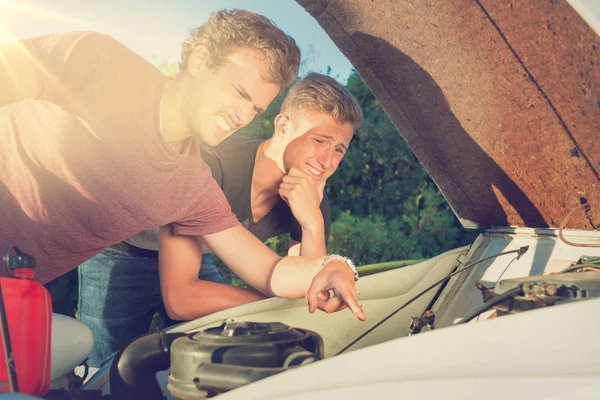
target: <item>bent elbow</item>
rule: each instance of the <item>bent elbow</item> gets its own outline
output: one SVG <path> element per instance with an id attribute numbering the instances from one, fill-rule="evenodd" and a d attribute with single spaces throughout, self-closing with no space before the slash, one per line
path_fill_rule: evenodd
<path id="1" fill-rule="evenodd" d="M 176 294 L 172 294 L 168 295 L 163 294 L 163 301 L 165 309 L 167 315 L 170 319 L 179 321 L 180 320 L 185 320 L 184 313 L 182 309 L 180 300 L 178 299 Z"/>
<path id="2" fill-rule="evenodd" d="M 195 316 L 190 307 L 190 300 L 189 296 L 186 296 L 184 290 L 163 290 L 162 296 L 165 309 L 167 316 L 173 320 L 184 321 L 199 317 L 203 315 L 198 315 L 197 310 Z"/>
<path id="3" fill-rule="evenodd" d="M 179 287 L 174 289 L 163 289 L 162 294 L 165 310 L 169 318 L 180 321 L 186 321 L 205 316 L 210 314 L 210 307 L 202 306 L 207 304 L 208 298 L 196 295 L 193 290 L 185 290 L 188 288 Z"/>

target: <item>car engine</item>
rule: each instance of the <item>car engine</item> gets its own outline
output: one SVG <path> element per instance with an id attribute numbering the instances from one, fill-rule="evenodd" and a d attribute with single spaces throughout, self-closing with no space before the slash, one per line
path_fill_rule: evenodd
<path id="1" fill-rule="evenodd" d="M 295 367 L 308 364 L 323 358 L 323 341 L 317 333 L 305 329 L 293 328 L 278 322 L 264 323 L 227 321 L 219 326 L 188 334 L 160 332 L 142 337 L 134 341 L 115 357 L 110 374 L 111 398 L 126 398 L 163 399 L 162 393 L 155 377 L 156 372 L 170 368 L 167 389 L 174 398 L 197 399 L 208 398 L 282 372 Z"/>

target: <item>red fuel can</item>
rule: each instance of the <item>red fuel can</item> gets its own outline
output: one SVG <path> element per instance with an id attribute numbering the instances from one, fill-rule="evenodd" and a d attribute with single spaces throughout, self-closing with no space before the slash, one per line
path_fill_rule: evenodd
<path id="1" fill-rule="evenodd" d="M 12 350 L 12 361 L 18 385 L 18 392 L 25 394 L 40 395 L 47 393 L 50 381 L 50 370 L 51 362 L 50 353 L 52 305 L 50 295 L 46 288 L 34 280 L 35 259 L 20 252 L 15 256 L 10 257 L 10 248 L 4 258 L 4 262 L 13 277 L 7 278 L 0 278 L 0 283 L 5 313 L 4 321 L 8 327 L 10 346 Z M 9 384 L 11 375 L 4 350 L 4 346 L 0 346 L 0 392 L 8 392 L 12 389 Z"/>

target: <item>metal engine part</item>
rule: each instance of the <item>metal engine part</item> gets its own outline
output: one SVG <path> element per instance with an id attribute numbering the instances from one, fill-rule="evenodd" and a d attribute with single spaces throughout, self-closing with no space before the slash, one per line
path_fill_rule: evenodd
<path id="1" fill-rule="evenodd" d="M 295 328 L 276 322 L 270 323 L 236 322 L 225 322 L 218 327 L 211 328 L 178 338 L 171 344 L 171 367 L 167 387 L 170 393 L 176 398 L 206 398 L 250 383 L 284 371 L 289 368 L 310 363 L 323 358 L 323 341 L 317 333 L 307 330 Z"/>
<path id="2" fill-rule="evenodd" d="M 562 273 L 543 276 L 536 276 L 503 280 L 499 282 L 493 290 L 481 287 L 485 302 L 494 296 L 500 295 L 521 286 L 522 294 L 493 307 L 500 313 L 511 313 L 529 310 L 565 302 L 596 297 L 600 297 L 600 273 L 592 271 L 584 271 L 585 272 Z"/>

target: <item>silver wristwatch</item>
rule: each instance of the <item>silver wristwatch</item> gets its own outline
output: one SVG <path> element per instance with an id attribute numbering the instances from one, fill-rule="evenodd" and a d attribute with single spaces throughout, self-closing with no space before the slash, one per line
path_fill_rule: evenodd
<path id="1" fill-rule="evenodd" d="M 339 260 L 345 262 L 352 271 L 354 275 L 354 279 L 355 283 L 357 281 L 359 277 L 357 269 L 352 260 L 346 257 L 336 254 L 328 254 L 323 260 L 321 267 L 322 269 L 329 261 L 334 260 Z"/>

